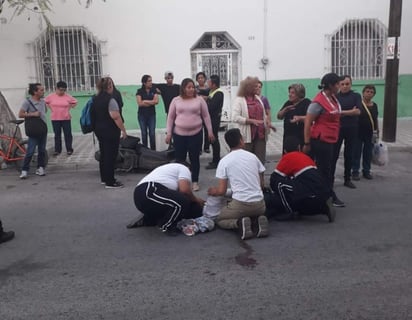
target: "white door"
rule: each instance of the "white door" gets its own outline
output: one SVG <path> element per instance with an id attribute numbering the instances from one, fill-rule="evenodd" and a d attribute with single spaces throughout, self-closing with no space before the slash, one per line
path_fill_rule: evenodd
<path id="1" fill-rule="evenodd" d="M 218 75 L 220 78 L 220 87 L 224 94 L 224 103 L 223 107 L 221 120 L 226 122 L 231 121 L 231 111 L 232 85 L 232 77 L 233 73 L 232 68 L 232 53 L 227 53 L 217 52 L 215 53 L 199 53 L 197 56 L 197 72 L 203 71 L 209 77 L 212 75 Z"/>

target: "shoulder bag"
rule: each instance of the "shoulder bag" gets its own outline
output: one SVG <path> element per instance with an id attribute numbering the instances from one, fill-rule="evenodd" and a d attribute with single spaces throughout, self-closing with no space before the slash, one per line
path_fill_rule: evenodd
<path id="1" fill-rule="evenodd" d="M 34 138 L 38 138 L 47 134 L 47 126 L 45 122 L 39 117 L 26 117 L 25 120 L 25 131 L 27 136 Z M 35 110 L 38 111 L 38 110 L 34 105 L 29 99 L 27 99 L 28 101 Z"/>

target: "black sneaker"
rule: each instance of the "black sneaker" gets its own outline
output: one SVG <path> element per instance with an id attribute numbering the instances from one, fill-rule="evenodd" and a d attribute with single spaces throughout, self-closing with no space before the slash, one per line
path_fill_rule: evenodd
<path id="1" fill-rule="evenodd" d="M 360 179 L 360 177 L 359 173 L 354 172 L 351 176 L 352 180 L 357 181 L 361 180 Z"/>
<path id="2" fill-rule="evenodd" d="M 168 236 L 174 237 L 178 235 L 178 234 L 182 232 L 175 226 L 172 226 L 163 231 L 164 234 Z"/>
<path id="3" fill-rule="evenodd" d="M 124 186 L 120 181 L 116 181 L 112 184 L 106 184 L 105 188 L 110 189 L 114 189 L 123 188 Z"/>
<path id="4" fill-rule="evenodd" d="M 217 168 L 217 164 L 212 162 L 208 164 L 205 168 L 208 170 L 212 169 L 216 169 Z"/>
<path id="5" fill-rule="evenodd" d="M 336 213 L 336 211 L 334 207 L 333 208 L 333 203 L 332 198 L 330 198 L 326 201 L 325 206 L 325 213 L 328 218 L 329 222 L 331 223 L 335 221 Z"/>
<path id="6" fill-rule="evenodd" d="M 336 198 L 332 200 L 332 205 L 335 207 L 345 207 L 345 203 L 338 198 L 336 196 Z"/>
<path id="7" fill-rule="evenodd" d="M 0 243 L 6 242 L 12 240 L 14 238 L 15 234 L 13 231 L 9 231 L 5 232 L 3 230 L 0 234 Z"/>
<path id="8" fill-rule="evenodd" d="M 352 189 L 356 189 L 356 187 L 352 182 L 351 180 L 345 180 L 344 185 L 345 186 Z"/>
<path id="9" fill-rule="evenodd" d="M 258 226 L 256 237 L 258 238 L 267 237 L 269 234 L 269 225 L 268 220 L 266 216 L 262 215 L 257 218 Z"/>
<path id="10" fill-rule="evenodd" d="M 126 227 L 129 229 L 143 227 L 144 225 L 144 215 L 139 215 L 139 216 L 128 223 Z"/>
<path id="11" fill-rule="evenodd" d="M 243 217 L 237 221 L 238 230 L 240 235 L 240 238 L 243 240 L 249 239 L 253 237 L 253 234 L 251 226 L 251 219 L 248 217 Z"/>
<path id="12" fill-rule="evenodd" d="M 372 180 L 373 178 L 373 176 L 369 173 L 364 173 L 363 176 L 365 179 Z"/>

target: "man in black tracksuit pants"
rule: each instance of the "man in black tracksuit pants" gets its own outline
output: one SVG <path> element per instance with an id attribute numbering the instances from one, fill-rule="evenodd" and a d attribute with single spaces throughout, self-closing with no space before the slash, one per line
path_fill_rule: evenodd
<path id="1" fill-rule="evenodd" d="M 132 228 L 144 226 L 158 226 L 163 233 L 174 235 L 177 231 L 176 226 L 177 222 L 183 219 L 199 218 L 202 214 L 204 200 L 196 197 L 192 194 L 191 178 L 191 174 L 189 169 L 185 165 L 177 163 L 171 163 L 160 166 L 153 170 L 138 183 L 134 192 L 134 202 L 136 207 L 144 216 L 137 219 L 128 225 L 128 228 Z"/>
<path id="2" fill-rule="evenodd" d="M 340 92 L 336 95 L 342 109 L 341 116 L 340 129 L 338 141 L 336 143 L 334 149 L 334 158 L 332 164 L 332 174 L 335 175 L 336 165 L 343 141 L 344 141 L 344 185 L 349 188 L 357 188 L 351 181 L 351 173 L 353 154 L 354 146 L 356 142 L 358 133 L 358 118 L 362 105 L 362 98 L 359 94 L 351 90 L 352 80 L 350 76 L 346 75 L 341 78 L 340 85 Z"/>

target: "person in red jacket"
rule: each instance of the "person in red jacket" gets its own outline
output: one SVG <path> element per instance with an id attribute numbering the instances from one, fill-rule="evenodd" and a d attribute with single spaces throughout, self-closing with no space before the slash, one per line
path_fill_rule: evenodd
<path id="1" fill-rule="evenodd" d="M 277 215 L 285 213 L 291 217 L 296 213 L 302 215 L 316 215 L 320 214 L 327 215 L 329 222 L 333 222 L 335 218 L 335 211 L 332 205 L 332 191 L 324 178 L 317 168 L 315 162 L 307 155 L 300 151 L 299 141 L 297 137 L 290 136 L 285 138 L 284 143 L 284 154 L 275 169 L 270 178 L 270 186 L 273 192 L 267 199 L 268 215 Z"/>
<path id="2" fill-rule="evenodd" d="M 339 87 L 340 77 L 334 73 L 327 73 L 321 80 L 320 91 L 315 97 L 309 106 L 307 112 L 304 125 L 304 145 L 302 150 L 313 158 L 316 163 L 317 167 L 326 180 L 331 190 L 333 190 L 334 176 L 333 166 L 334 162 L 334 148 L 339 136 L 341 112 L 342 112 L 340 104 L 336 97 Z M 346 205 L 333 193 L 333 205 L 337 207 L 343 207 Z"/>

